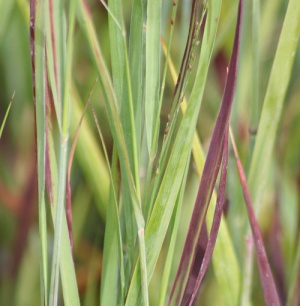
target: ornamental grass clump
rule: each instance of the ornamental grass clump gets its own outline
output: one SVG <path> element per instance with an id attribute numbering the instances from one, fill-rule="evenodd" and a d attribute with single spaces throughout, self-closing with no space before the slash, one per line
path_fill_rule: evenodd
<path id="1" fill-rule="evenodd" d="M 19 262 L 12 260 L 15 281 L 5 286 L 15 293 L 14 304 L 21 305 L 25 291 L 29 302 L 44 305 L 127 305 L 268 305 L 298 305 L 299 298 L 300 245 L 298 241 L 300 184 L 295 181 L 300 172 L 299 141 L 296 136 L 299 131 L 299 72 L 300 2 L 293 0 L 284 5 L 278 0 L 262 3 L 258 0 L 251 1 L 192 0 L 188 1 L 132 0 L 85 1 L 30 0 L 29 8 L 26 1 L 18 1 L 18 7 L 28 19 L 32 84 L 31 88 L 34 113 L 34 140 L 37 189 L 37 221 L 27 219 L 34 233 L 38 233 L 38 244 L 23 246 Z M 32 283 L 39 284 L 39 290 L 31 290 L 24 280 L 25 267 L 37 265 L 36 259 L 31 261 L 26 251 L 39 254 L 39 272 L 32 276 Z M 12 12 L 11 6 L 2 4 L 5 13 Z M 17 237 L 29 238 L 29 230 Z"/>

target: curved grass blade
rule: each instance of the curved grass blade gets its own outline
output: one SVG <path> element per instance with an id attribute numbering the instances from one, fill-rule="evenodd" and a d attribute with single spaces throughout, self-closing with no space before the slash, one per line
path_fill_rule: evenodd
<path id="1" fill-rule="evenodd" d="M 150 280 L 152 276 L 161 248 L 173 211 L 175 203 L 182 181 L 191 149 L 198 114 L 200 107 L 208 70 L 214 44 L 221 6 L 221 1 L 209 2 L 208 16 L 206 22 L 200 56 L 195 83 L 193 88 L 185 115 L 182 120 L 174 143 L 173 150 L 169 158 L 167 167 L 162 180 L 160 186 L 145 233 L 148 279 Z M 139 305 L 141 300 L 140 271 L 138 262 L 135 267 L 132 279 L 126 301 L 126 305 Z"/>
<path id="2" fill-rule="evenodd" d="M 255 246 L 261 282 L 263 290 L 265 301 L 267 306 L 280 306 L 280 302 L 274 279 L 269 265 L 268 260 L 264 246 L 263 241 L 259 228 L 255 215 L 252 202 L 248 188 L 247 183 L 242 164 L 241 164 L 236 147 L 233 135 L 230 129 L 230 136 L 236 160 L 236 162 L 245 199 L 249 220 L 251 227 L 254 242 Z"/>
<path id="3" fill-rule="evenodd" d="M 202 176 L 199 187 L 196 201 L 192 215 L 187 236 L 182 255 L 172 290 L 169 305 L 172 303 L 181 303 L 182 299 L 183 289 L 191 273 L 191 268 L 196 255 L 196 248 L 201 229 L 204 225 L 204 221 L 218 173 L 220 165 L 222 153 L 222 144 L 224 140 L 226 128 L 228 124 L 233 100 L 237 74 L 237 68 L 240 38 L 241 24 L 241 20 L 243 5 L 243 0 L 241 0 L 239 6 L 236 30 L 235 39 L 225 88 L 220 109 L 213 133 L 207 156 L 204 167 Z"/>

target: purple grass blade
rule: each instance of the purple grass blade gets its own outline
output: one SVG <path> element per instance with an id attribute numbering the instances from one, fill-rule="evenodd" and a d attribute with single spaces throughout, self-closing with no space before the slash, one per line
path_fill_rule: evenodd
<path id="1" fill-rule="evenodd" d="M 205 252 L 203 257 L 201 261 L 201 266 L 198 272 L 198 276 L 193 289 L 192 295 L 190 295 L 187 305 L 192 306 L 194 301 L 196 297 L 205 274 L 210 264 L 215 245 L 220 225 L 222 213 L 223 213 L 225 201 L 226 182 L 227 176 L 228 154 L 228 126 L 227 124 L 226 132 L 223 145 L 223 153 L 221 174 L 217 200 L 213 221 L 210 234 Z M 183 301 L 185 297 L 185 293 L 184 292 Z"/>
<path id="2" fill-rule="evenodd" d="M 191 219 L 187 236 L 182 255 L 169 300 L 169 305 L 176 300 L 176 305 L 181 305 L 183 290 L 187 279 L 191 278 L 191 266 L 195 260 L 197 243 L 203 225 L 210 200 L 217 177 L 219 171 L 223 147 L 222 146 L 231 111 L 236 82 L 241 26 L 241 21 L 243 4 L 243 0 L 240 0 L 238 12 L 238 16 L 234 44 L 229 69 L 221 105 L 208 152 L 203 171 L 194 208 Z"/>
<path id="3" fill-rule="evenodd" d="M 280 240 L 281 235 L 282 237 L 282 227 L 280 223 L 279 195 L 277 192 L 276 197 L 274 215 L 270 233 L 270 263 L 273 269 L 273 272 L 275 279 L 278 292 L 280 298 L 281 304 L 286 305 L 287 295 L 285 275 L 285 267 L 283 254 L 281 245 Z"/>
<path id="4" fill-rule="evenodd" d="M 231 130 L 230 131 L 230 135 L 235 156 L 240 179 L 242 187 L 250 224 L 256 252 L 257 260 L 259 271 L 265 302 L 267 306 L 281 306 L 280 302 L 274 279 L 272 274 L 268 260 L 264 246 L 263 241 L 256 218 L 246 179 L 244 172 L 243 167 L 240 161 Z"/>

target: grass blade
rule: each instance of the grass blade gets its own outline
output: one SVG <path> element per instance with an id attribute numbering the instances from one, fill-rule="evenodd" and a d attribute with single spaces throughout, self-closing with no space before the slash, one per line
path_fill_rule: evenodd
<path id="1" fill-rule="evenodd" d="M 46 142 L 46 111 L 45 100 L 46 102 L 45 83 L 46 68 L 45 57 L 45 41 L 44 32 L 45 28 L 44 19 L 45 19 L 44 12 L 45 10 L 43 1 L 38 1 L 30 0 L 30 40 L 33 88 L 33 92 L 35 112 L 35 125 L 36 136 L 38 180 L 39 230 L 41 245 L 41 264 L 41 304 L 48 305 L 48 274 L 47 251 L 47 224 L 45 196 L 45 188 Z"/>
<path id="2" fill-rule="evenodd" d="M 69 234 L 70 241 L 71 245 L 71 249 L 74 257 L 74 241 L 73 237 L 72 220 L 72 199 L 71 178 L 71 170 L 75 151 L 78 140 L 80 129 L 81 129 L 83 120 L 86 113 L 92 92 L 95 83 L 94 83 L 84 107 L 82 114 L 77 127 L 71 147 L 69 157 L 67 172 L 67 176 L 66 199 L 66 215 Z"/>
<path id="3" fill-rule="evenodd" d="M 160 306 L 164 306 L 166 304 L 167 286 L 168 288 L 169 279 L 171 271 L 171 266 L 175 251 L 176 245 L 176 241 L 178 230 L 180 225 L 180 221 L 182 206 L 182 202 L 183 200 L 186 183 L 188 171 L 188 167 L 189 163 L 187 163 L 187 166 L 177 200 L 176 201 L 176 207 L 174 211 L 175 216 L 174 217 L 174 221 L 172 225 L 171 232 L 171 237 L 170 239 L 168 253 L 166 257 L 164 270 L 163 270 L 161 287 L 159 304 Z"/>
<path id="4" fill-rule="evenodd" d="M 217 22 L 219 19 L 221 5 L 220 1 L 209 2 L 208 15 L 200 54 L 199 65 L 197 71 L 197 75 L 185 116 L 180 124 L 180 128 L 175 140 L 172 153 L 169 158 L 167 167 L 165 172 L 154 204 L 152 213 L 146 227 L 145 236 L 147 263 L 148 279 L 151 279 L 158 256 L 168 227 L 185 170 L 187 161 L 190 154 L 194 132 L 202 98 L 205 83 L 217 29 Z M 140 273 L 139 268 L 139 263 L 135 267 L 127 298 L 126 305 L 135 305 L 140 303 L 141 299 L 141 290 L 139 278 Z"/>
<path id="5" fill-rule="evenodd" d="M 144 46 L 143 27 L 143 23 L 146 18 L 145 16 L 146 12 L 145 1 L 138 0 L 134 0 L 132 7 L 132 15 L 130 25 L 129 50 L 129 58 L 130 74 L 131 84 L 135 84 L 132 87 L 132 91 L 133 109 L 135 116 L 136 143 L 137 145 L 137 156 L 140 156 L 139 152 L 141 145 L 142 131 L 144 126 L 143 122 L 144 114 L 144 102 L 143 94 L 144 76 L 143 72 L 144 66 L 144 52 L 145 54 Z"/>
<path id="6" fill-rule="evenodd" d="M 236 256 L 233 249 L 233 243 L 228 230 L 227 223 L 223 217 L 221 216 L 219 232 L 213 255 L 213 264 L 218 283 L 222 293 L 224 304 L 230 306 L 237 305 L 239 296 L 239 290 L 240 274 Z M 192 150 L 193 158 L 196 166 L 197 174 L 200 180 L 203 171 L 205 160 L 204 152 L 197 132 L 195 132 Z M 213 192 L 211 202 L 208 209 L 206 221 L 209 227 L 212 222 L 215 209 L 215 204 L 217 201 L 215 192 Z M 171 58 L 169 58 L 168 62 L 174 85 L 177 79 L 177 74 Z M 186 99 L 184 98 L 181 104 L 181 109 L 184 115 L 187 107 Z M 163 49 L 166 56 L 166 47 L 163 42 Z M 221 262 L 226 262 L 226 266 Z"/>
<path id="7" fill-rule="evenodd" d="M 258 129 L 249 176 L 249 188 L 252 196 L 255 209 L 259 211 L 262 196 L 266 183 L 266 177 L 268 173 L 269 165 L 274 145 L 277 130 L 285 96 L 288 86 L 300 33 L 300 3 L 296 0 L 289 1 L 286 14 L 271 73 L 266 94 L 264 100 L 263 107 Z"/>
<path id="8" fill-rule="evenodd" d="M 104 245 L 103 264 L 101 288 L 101 304 L 106 305 L 114 305 L 123 304 L 124 298 L 125 283 L 123 261 L 123 249 L 121 232 L 116 190 L 117 182 L 116 173 L 117 175 L 117 157 L 115 151 L 113 155 L 112 170 L 110 171 L 108 155 L 106 150 L 104 141 L 100 127 L 93 107 L 91 104 L 94 119 L 102 145 L 104 152 L 106 161 L 109 171 L 111 185 L 110 189 L 109 204 L 107 211 L 107 219 L 105 231 Z M 117 294 L 111 294 L 112 290 L 119 293 Z"/>
<path id="9" fill-rule="evenodd" d="M 241 23 L 241 18 L 243 5 L 243 1 L 240 0 L 234 45 L 222 101 L 219 113 L 213 133 L 207 156 L 205 163 L 196 201 L 193 212 L 184 248 L 177 273 L 172 290 L 169 303 L 181 303 L 183 290 L 191 270 L 192 265 L 196 254 L 196 248 L 200 233 L 203 226 L 206 214 L 209 204 L 217 176 L 219 170 L 222 152 L 222 144 L 224 140 L 226 127 L 229 121 L 230 113 L 233 100 L 236 81 L 240 37 Z"/>
<path id="10" fill-rule="evenodd" d="M 112 134 L 120 162 L 121 166 L 121 172 L 127 184 L 125 188 L 130 189 L 130 203 L 131 203 L 137 228 L 140 254 L 141 258 L 145 258 L 144 231 L 145 223 L 141 208 L 139 190 L 138 185 L 135 185 L 136 172 L 132 173 L 130 161 L 125 139 L 124 132 L 119 116 L 115 94 L 106 65 L 102 56 L 101 50 L 94 28 L 92 24 L 91 15 L 84 1 L 80 1 L 80 5 L 78 11 L 79 19 L 87 39 L 91 51 L 92 59 L 97 69 L 99 79 L 104 95 L 108 117 Z M 147 304 L 148 295 L 147 290 L 147 275 L 145 262 L 141 261 L 140 264 L 141 266 L 143 290 L 143 299 L 145 304 Z"/>
<path id="11" fill-rule="evenodd" d="M 243 191 L 250 223 L 255 246 L 260 276 L 262 286 L 265 300 L 267 306 L 280 306 L 280 302 L 274 279 L 269 265 L 261 234 L 258 225 L 255 215 L 252 202 L 248 188 L 243 168 L 239 158 L 234 139 L 234 138 L 232 133 L 230 129 L 230 135 L 233 148 L 236 160 L 238 170 Z"/>
<path id="12" fill-rule="evenodd" d="M 226 180 L 227 176 L 228 154 L 228 127 L 227 125 L 223 146 L 223 151 L 221 175 L 215 212 L 210 234 L 203 257 L 199 258 L 197 255 L 197 262 L 192 269 L 194 274 L 198 274 L 196 281 L 193 280 L 193 277 L 190 277 L 183 294 L 183 301 L 187 300 L 189 306 L 193 305 L 194 299 L 195 299 L 202 281 L 210 263 L 216 242 L 219 230 L 220 224 L 225 202 Z M 198 242 L 197 249 L 201 246 L 201 236 L 204 233 L 200 233 L 200 238 Z M 200 266 L 199 272 L 194 269 Z M 203 229 L 206 231 L 206 228 Z M 192 291 L 189 290 L 192 288 Z M 192 282 L 189 281 L 192 280 Z"/>
<path id="13" fill-rule="evenodd" d="M 145 88 L 145 114 L 146 129 L 147 141 L 150 158 L 151 159 L 155 158 L 157 147 L 158 135 L 155 131 L 155 125 L 158 121 L 160 112 L 159 105 L 159 91 L 160 59 L 160 43 L 161 21 L 161 12 L 162 0 L 152 0 L 147 3 L 147 11 L 146 34 L 146 65 Z"/>
<path id="14" fill-rule="evenodd" d="M 15 91 L 12 96 L 6 111 L 5 114 L 5 115 L 0 128 L 0 139 L 1 139 L 4 127 L 9 113 L 12 103 L 13 100 L 15 95 Z"/>
<path id="15" fill-rule="evenodd" d="M 121 103 L 123 95 L 123 88 L 125 72 L 125 66 L 124 33 L 122 33 L 123 29 L 122 2 L 119 0 L 108 0 L 108 7 L 110 10 L 108 16 L 110 43 L 111 64 L 112 68 L 112 75 L 117 102 L 121 108 Z M 115 23 L 118 22 L 118 24 Z"/>

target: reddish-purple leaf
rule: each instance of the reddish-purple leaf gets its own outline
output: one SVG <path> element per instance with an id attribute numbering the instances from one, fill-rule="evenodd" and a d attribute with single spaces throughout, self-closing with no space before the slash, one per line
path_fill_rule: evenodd
<path id="1" fill-rule="evenodd" d="M 199 290 L 201 283 L 210 263 L 215 245 L 220 225 L 222 213 L 223 213 L 225 201 L 226 181 L 227 176 L 228 154 L 228 124 L 227 126 L 223 146 L 223 153 L 221 174 L 219 187 L 217 201 L 212 225 L 210 234 L 205 251 L 202 258 L 199 258 L 199 262 L 201 263 L 200 270 L 196 271 L 198 276 L 193 288 L 192 295 L 186 289 L 183 296 L 183 302 L 188 295 L 187 303 L 184 303 L 184 305 L 193 305 L 194 300 Z M 189 282 L 189 280 L 186 288 L 187 289 Z M 197 259 L 195 259 L 194 266 Z M 205 229 L 205 226 L 202 227 Z"/>
<path id="2" fill-rule="evenodd" d="M 182 304 L 183 289 L 187 280 L 191 277 L 191 270 L 196 257 L 197 244 L 201 230 L 204 224 L 205 217 L 219 170 L 222 157 L 224 139 L 231 111 L 237 75 L 238 55 L 239 51 L 241 26 L 241 20 L 243 4 L 243 0 L 241 0 L 239 4 L 238 16 L 234 44 L 224 92 L 220 109 L 213 133 L 204 168 L 199 187 L 196 201 L 192 215 L 186 240 L 178 269 L 169 300 L 169 305 L 175 301 L 176 306 Z"/>
<path id="3" fill-rule="evenodd" d="M 270 244 L 269 242 L 270 250 L 269 254 L 270 258 L 270 263 L 273 269 L 273 272 L 275 279 L 281 303 L 284 305 L 286 304 L 286 299 L 287 297 L 285 283 L 285 268 L 284 261 L 281 244 L 280 242 L 280 238 L 282 234 L 282 228 L 280 223 L 280 219 L 279 204 L 278 194 L 277 194 L 274 213 L 273 222 L 270 233 Z"/>
<path id="4" fill-rule="evenodd" d="M 259 271 L 265 302 L 267 306 L 280 306 L 280 302 L 278 294 L 268 260 L 264 246 L 262 237 L 259 228 L 255 215 L 252 202 L 248 188 L 246 178 L 244 172 L 243 167 L 239 159 L 238 154 L 232 134 L 230 129 L 230 135 L 235 156 L 238 170 L 242 187 L 250 224 L 256 252 L 257 260 Z"/>

